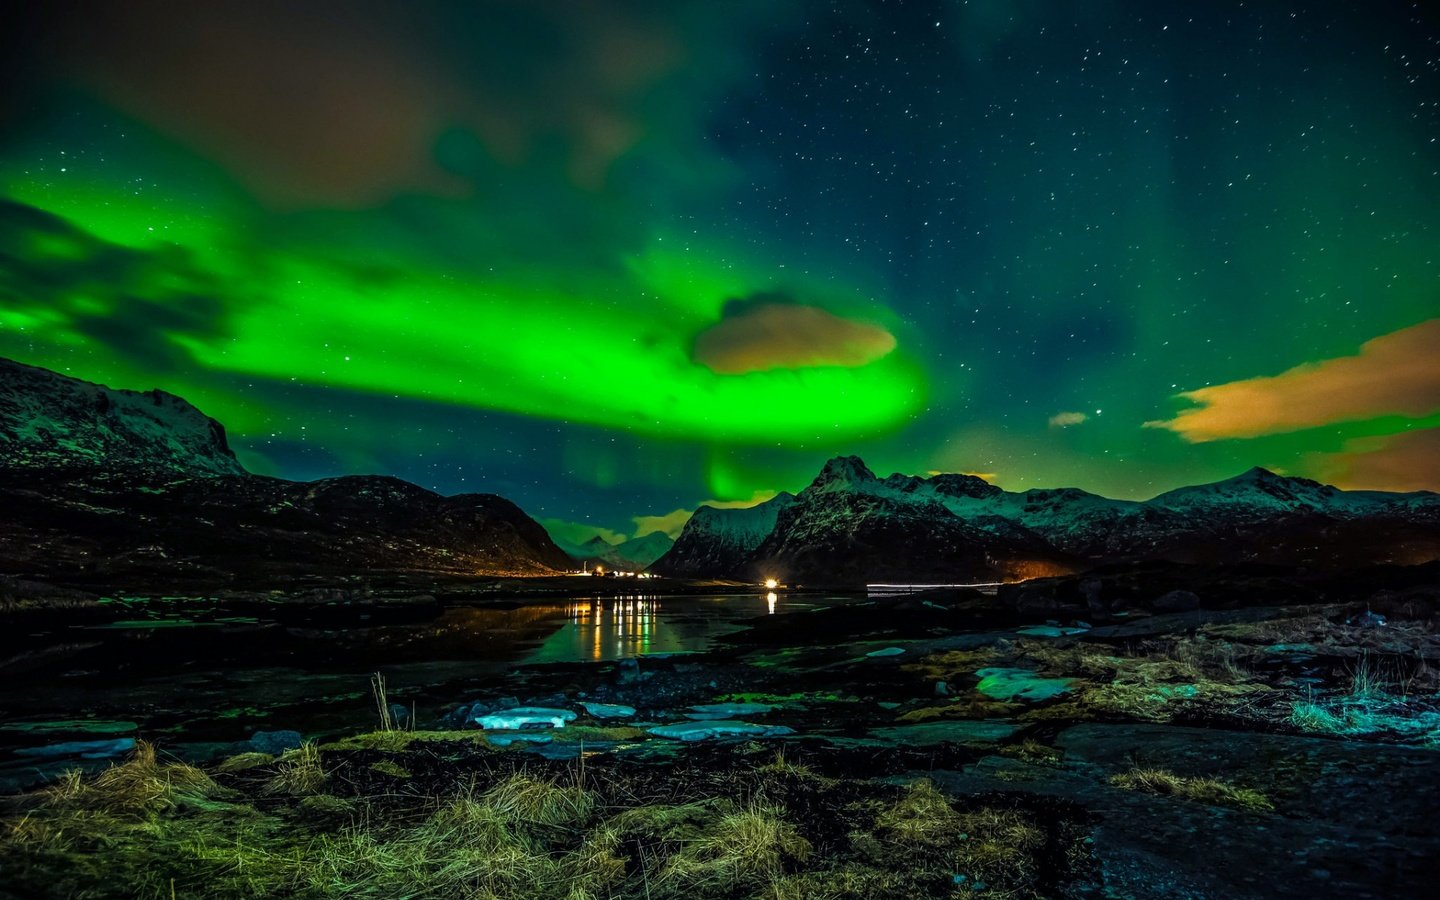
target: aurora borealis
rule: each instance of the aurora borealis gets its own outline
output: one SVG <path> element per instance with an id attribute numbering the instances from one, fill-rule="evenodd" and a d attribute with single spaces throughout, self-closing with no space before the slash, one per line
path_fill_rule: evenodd
<path id="1" fill-rule="evenodd" d="M 1060 0 L 875 3 L 262 2 L 46 4 L 9 30 L 0 166 L 0 354 L 119 387 L 169 389 L 222 420 L 248 467 L 287 478 L 384 471 L 445 492 L 481 489 L 506 495 L 535 516 L 627 533 L 680 522 L 673 512 L 706 500 L 739 503 L 802 487 L 826 456 L 857 452 L 877 470 L 981 472 L 1008 489 L 1068 485 L 1135 498 L 1261 465 L 1354 487 L 1440 489 L 1440 22 L 1420 3 L 1077 4 Z"/>

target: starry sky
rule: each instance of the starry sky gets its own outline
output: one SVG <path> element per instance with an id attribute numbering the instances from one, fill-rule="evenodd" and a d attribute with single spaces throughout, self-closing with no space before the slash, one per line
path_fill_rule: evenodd
<path id="1" fill-rule="evenodd" d="M 500 492 L 567 537 L 675 531 L 698 502 L 745 505 L 804 485 L 829 455 L 856 452 L 880 473 L 976 472 L 1011 490 L 1066 485 L 1135 499 L 1261 465 L 1350 487 L 1440 490 L 1440 16 L 1425 4 L 1396 2 L 1222 2 L 1174 5 L 1137 0 L 936 0 L 795 3 L 562 0 L 96 2 L 34 4 L 0 31 L 0 354 L 119 387 L 177 392 L 223 422 L 251 470 L 295 479 L 381 471 L 442 491 Z"/>

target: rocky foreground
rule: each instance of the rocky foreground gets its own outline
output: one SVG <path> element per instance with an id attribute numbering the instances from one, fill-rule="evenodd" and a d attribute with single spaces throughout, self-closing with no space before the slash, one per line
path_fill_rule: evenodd
<path id="1" fill-rule="evenodd" d="M 417 708 L 378 681 L 369 723 L 341 735 L 264 734 L 202 768 L 167 756 L 164 734 L 135 745 L 130 759 L 7 801 L 0 855 L 8 890 L 20 896 L 163 896 L 672 897 L 1392 897 L 1424 894 L 1440 844 L 1433 812 L 1440 802 L 1440 601 L 1433 570 L 1386 569 L 1353 579 L 1269 580 L 1251 573 L 1214 574 L 1190 592 L 1168 586 L 1177 572 L 1142 572 L 1014 587 L 995 597 L 950 590 L 764 618 L 709 653 L 592 664 L 536 665 L 514 670 L 439 708 Z"/>

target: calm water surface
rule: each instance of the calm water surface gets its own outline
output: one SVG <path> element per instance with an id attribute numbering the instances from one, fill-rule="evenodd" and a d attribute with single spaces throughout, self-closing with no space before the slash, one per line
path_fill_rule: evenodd
<path id="1" fill-rule="evenodd" d="M 526 700 L 526 667 L 606 661 L 632 656 L 702 652 L 758 617 L 856 601 L 845 597 L 790 597 L 762 592 L 754 595 L 576 598 L 530 603 L 511 609 L 455 607 L 421 623 L 321 628 L 242 619 L 197 622 L 165 617 L 86 628 L 74 628 L 38 638 L 51 658 L 10 681 L 0 698 L 0 782 L 5 770 L 32 765 L 35 750 L 66 743 L 141 736 L 172 744 L 244 741 L 256 731 L 290 729 L 316 736 L 368 727 L 374 717 L 369 681 L 372 672 L 385 672 L 392 700 L 415 708 L 422 722 L 476 692 L 500 689 Z"/>

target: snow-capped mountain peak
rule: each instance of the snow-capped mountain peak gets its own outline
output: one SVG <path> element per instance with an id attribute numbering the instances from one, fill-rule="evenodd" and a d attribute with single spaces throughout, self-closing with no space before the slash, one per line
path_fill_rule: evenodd
<path id="1" fill-rule="evenodd" d="M 880 481 L 858 456 L 838 456 L 827 461 L 817 476 L 802 493 L 815 493 L 838 490 L 851 490 L 878 485 Z"/>

